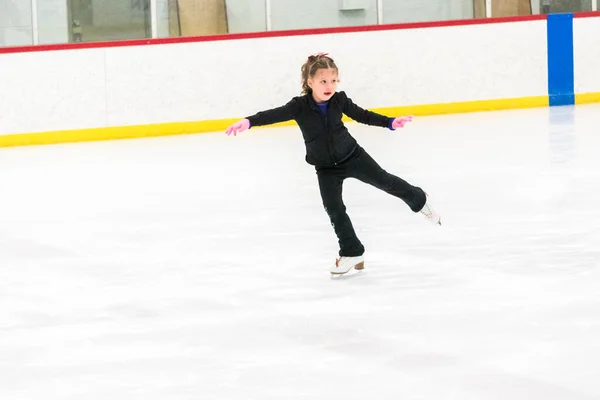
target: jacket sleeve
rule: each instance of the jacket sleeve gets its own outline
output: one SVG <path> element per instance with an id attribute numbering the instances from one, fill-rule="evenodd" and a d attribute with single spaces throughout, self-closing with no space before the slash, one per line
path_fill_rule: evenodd
<path id="1" fill-rule="evenodd" d="M 342 109 L 345 114 L 357 122 L 368 125 L 391 128 L 391 124 L 392 118 L 364 109 L 354 103 L 351 99 L 347 97 L 346 93 L 342 91 L 339 93 L 342 104 Z"/>
<path id="2" fill-rule="evenodd" d="M 295 119 L 298 111 L 298 101 L 294 98 L 286 104 L 282 106 L 271 109 L 260 111 L 253 115 L 245 117 L 250 121 L 250 127 L 269 125 L 290 120 Z"/>

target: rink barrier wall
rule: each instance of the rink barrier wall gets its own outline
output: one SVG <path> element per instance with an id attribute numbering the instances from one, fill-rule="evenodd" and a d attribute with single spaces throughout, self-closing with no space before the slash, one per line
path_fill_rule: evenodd
<path id="1" fill-rule="evenodd" d="M 597 101 L 600 90 L 600 76 L 598 68 L 600 64 L 600 18 L 575 18 L 573 30 L 575 78 L 574 89 L 577 104 L 584 104 L 581 102 L 588 102 Z"/>
<path id="2" fill-rule="evenodd" d="M 358 35 L 363 33 L 373 35 L 382 32 L 423 32 L 420 28 L 454 28 L 453 34 L 462 34 L 464 38 L 478 36 L 462 30 L 474 29 L 478 26 L 499 25 L 504 29 L 509 26 L 522 35 L 527 32 L 538 34 L 540 26 L 528 26 L 523 24 L 535 24 L 544 23 L 547 39 L 545 54 L 547 58 L 547 71 L 537 71 L 539 76 L 547 72 L 542 90 L 539 81 L 530 86 L 528 91 L 536 95 L 528 96 L 508 97 L 489 91 L 488 97 L 501 97 L 488 99 L 479 99 L 464 101 L 445 101 L 426 104 L 427 98 L 421 97 L 422 103 L 382 107 L 371 107 L 378 98 L 361 96 L 371 101 L 359 101 L 359 104 L 373 111 L 392 116 L 411 114 L 417 116 L 541 107 L 572 103 L 581 104 L 600 102 L 600 92 L 574 93 L 573 82 L 578 70 L 569 66 L 577 63 L 573 53 L 573 18 L 590 18 L 600 22 L 600 13 L 580 13 L 582 14 L 540 15 L 525 17 L 498 18 L 490 19 L 376 26 L 318 29 L 197 37 L 121 41 L 117 42 L 70 44 L 18 47 L 20 48 L 0 48 L 0 54 L 37 53 L 62 51 L 77 61 L 75 54 L 106 49 L 122 48 L 120 56 L 134 54 L 144 48 L 159 45 L 181 46 L 187 43 L 192 44 L 217 42 L 230 43 L 237 40 L 288 40 L 292 42 L 294 37 L 301 36 L 308 42 L 312 36 L 322 41 L 329 39 L 329 47 L 343 47 L 338 34 Z M 204 119 L 197 121 L 181 121 L 115 124 L 108 123 L 108 118 L 98 118 L 91 124 L 100 126 L 32 132 L 28 131 L 13 134 L 3 133 L 0 125 L 0 147 L 64 143 L 150 137 L 223 131 L 226 127 L 243 116 L 263 108 L 255 105 L 256 101 L 252 101 L 243 106 L 233 107 L 232 118 Z M 534 58 L 539 57 L 540 51 L 533 48 L 541 42 L 541 35 L 519 49 Z M 514 73 L 509 77 L 515 80 L 521 78 L 524 84 L 529 82 L 533 75 L 522 77 L 527 71 L 522 74 Z M 412 87 L 406 91 L 414 95 L 409 99 L 403 99 L 405 103 L 422 94 L 423 90 L 417 91 Z M 494 89 L 500 93 L 507 82 L 489 82 L 490 86 L 497 85 Z M 146 120 L 148 116 L 141 115 L 138 109 L 133 109 L 137 122 Z M 108 88 L 93 88 L 99 96 L 107 94 Z M 350 89 L 351 98 L 364 86 L 357 80 L 358 89 Z M 97 60 L 109 58 L 106 53 L 94 53 Z M 511 94 L 521 83 L 510 80 L 509 83 L 514 83 L 515 89 L 503 91 Z M 272 126 L 293 126 L 296 122 L 290 121 Z M 502 43 L 495 43 L 499 53 L 503 52 Z M 571 37 L 570 45 L 564 42 L 564 37 Z M 530 69 L 542 66 L 532 62 Z M 314 46 L 309 43 L 307 51 L 311 52 Z M 420 73 L 419 66 L 415 66 L 415 73 Z M 384 48 L 389 48 L 387 42 L 383 41 Z M 485 68 L 484 65 L 475 65 L 476 68 Z M 111 107 L 107 97 L 106 108 Z M 504 48 L 503 56 L 509 56 Z M 443 52 L 444 45 L 437 48 Z M 467 87 L 463 86 L 465 93 L 469 91 Z M 410 69 L 410 65 L 404 65 L 405 69 Z M 513 43 L 508 39 L 505 45 Z M 35 104 L 28 107 L 35 110 Z M 360 71 L 355 71 L 355 75 L 360 75 Z M 76 92 L 68 95 L 76 97 Z M 352 121 L 345 116 L 344 121 Z M 336 48 L 332 52 L 339 54 Z M 462 82 L 471 83 L 469 79 Z M 472 92 L 468 96 L 475 97 Z M 594 64 L 600 63 L 600 58 Z M 460 67 L 467 68 L 467 64 Z"/>

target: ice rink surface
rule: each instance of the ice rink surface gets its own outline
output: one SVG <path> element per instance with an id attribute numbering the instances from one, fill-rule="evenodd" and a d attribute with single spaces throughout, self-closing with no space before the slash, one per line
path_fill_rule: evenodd
<path id="1" fill-rule="evenodd" d="M 220 133 L 136 140 L 0 149 L 0 399 L 7 400 L 188 400 L 371 399 L 492 400 L 583 400 L 600 398 L 600 105 L 414 118 L 406 129 L 395 131 L 349 123 L 351 134 L 385 169 L 428 191 L 435 207 L 442 213 L 444 227 L 435 228 L 397 199 L 357 181 L 347 180 L 343 196 L 357 233 L 367 249 L 364 276 L 332 281 L 327 270 L 337 255 L 337 241 L 321 203 L 314 168 L 305 163 L 303 139 L 297 127 L 254 129 L 233 138 Z"/>

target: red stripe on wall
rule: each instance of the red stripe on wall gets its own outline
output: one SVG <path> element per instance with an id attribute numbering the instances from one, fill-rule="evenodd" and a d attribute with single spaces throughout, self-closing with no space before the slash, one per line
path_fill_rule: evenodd
<path id="1" fill-rule="evenodd" d="M 600 11 L 597 11 L 593 12 L 586 12 L 574 13 L 574 18 L 583 18 L 596 17 L 600 17 Z"/>

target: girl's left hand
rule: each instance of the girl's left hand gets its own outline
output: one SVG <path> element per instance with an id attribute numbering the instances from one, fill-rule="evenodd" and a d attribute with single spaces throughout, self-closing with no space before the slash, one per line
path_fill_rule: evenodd
<path id="1" fill-rule="evenodd" d="M 411 116 L 402 116 L 404 117 L 395 118 L 395 119 L 392 123 L 392 128 L 395 129 L 404 127 L 405 124 L 411 121 L 412 121 L 413 117 Z"/>

